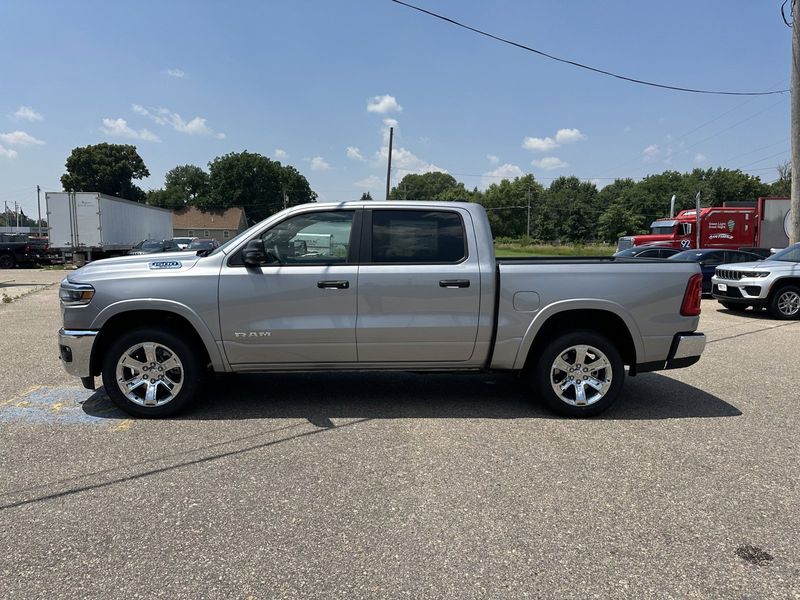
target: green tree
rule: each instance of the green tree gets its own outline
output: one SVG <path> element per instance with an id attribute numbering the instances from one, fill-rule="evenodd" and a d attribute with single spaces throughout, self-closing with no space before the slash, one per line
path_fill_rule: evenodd
<path id="1" fill-rule="evenodd" d="M 209 177 L 207 173 L 195 165 L 184 165 L 173 168 L 165 174 L 165 188 L 157 190 L 152 190 L 147 193 L 147 203 L 153 205 L 174 210 L 180 209 L 187 205 L 203 205 L 208 202 L 209 188 Z"/>
<path id="2" fill-rule="evenodd" d="M 390 191 L 390 199 L 397 200 L 440 200 L 439 196 L 449 190 L 464 190 L 464 186 L 458 182 L 452 175 L 440 172 L 431 172 L 422 174 L 406 174 L 394 189 Z"/>
<path id="3" fill-rule="evenodd" d="M 625 205 L 624 199 L 619 199 L 612 202 L 610 206 L 601 214 L 598 220 L 598 234 L 599 238 L 608 243 L 613 243 L 623 236 L 643 232 L 643 223 L 644 219 L 641 215 L 637 215 Z"/>
<path id="4" fill-rule="evenodd" d="M 498 183 L 491 184 L 484 193 L 480 201 L 486 208 L 494 237 L 520 237 L 527 234 L 528 220 L 527 206 L 530 197 L 532 224 L 536 223 L 534 217 L 541 208 L 541 203 L 544 192 L 543 186 L 537 182 L 532 174 L 510 180 L 504 178 Z M 535 230 L 531 235 L 535 237 Z"/>
<path id="5" fill-rule="evenodd" d="M 65 164 L 67 172 L 60 178 L 64 191 L 93 191 L 141 202 L 145 201 L 145 193 L 131 181 L 149 176 L 149 172 L 135 146 L 131 145 L 101 143 L 73 149 Z"/>
<path id="6" fill-rule="evenodd" d="M 203 210 L 220 210 L 235 206 L 244 208 L 247 215 L 252 221 L 259 221 L 282 209 L 285 205 L 290 206 L 315 201 L 317 195 L 310 187 L 306 178 L 290 165 L 285 166 L 260 154 L 245 151 L 238 153 L 230 153 L 214 159 L 209 165 L 209 197 L 198 197 L 194 203 Z"/>
<path id="7" fill-rule="evenodd" d="M 373 199 L 370 192 L 366 191 L 367 192 L 362 193 L 360 200 L 361 201 L 372 201 Z"/>
<path id="8" fill-rule="evenodd" d="M 576 177 L 559 177 L 552 182 L 543 195 L 542 210 L 536 214 L 536 238 L 549 241 L 564 241 L 576 243 L 584 243 L 597 237 L 597 221 L 601 213 L 596 203 L 598 192 L 594 182 L 582 182 Z"/>
<path id="9" fill-rule="evenodd" d="M 777 167 L 778 179 L 771 184 L 769 192 L 770 196 L 791 197 L 791 180 L 792 174 L 791 165 L 791 161 L 786 161 Z"/>

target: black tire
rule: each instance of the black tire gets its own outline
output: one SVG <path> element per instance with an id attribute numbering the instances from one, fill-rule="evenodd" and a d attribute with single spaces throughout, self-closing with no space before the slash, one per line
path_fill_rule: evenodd
<path id="1" fill-rule="evenodd" d="M 785 285 L 775 290 L 771 295 L 767 309 L 774 318 L 782 320 L 793 320 L 800 319 L 800 288 L 792 285 Z"/>
<path id="2" fill-rule="evenodd" d="M 722 301 L 719 301 L 724 308 L 733 312 L 743 312 L 747 309 L 749 305 L 734 303 Z"/>
<path id="3" fill-rule="evenodd" d="M 558 414 L 569 417 L 589 417 L 597 415 L 608 409 L 617 399 L 623 386 L 625 374 L 623 361 L 618 350 L 610 340 L 601 334 L 588 330 L 581 330 L 570 333 L 562 334 L 551 341 L 541 350 L 533 363 L 531 375 L 532 386 L 535 394 L 547 407 Z M 573 403 L 560 397 L 555 391 L 551 382 L 561 376 L 554 364 L 560 356 L 570 366 L 578 364 L 577 356 L 571 349 L 577 346 L 587 346 L 605 356 L 608 367 L 598 370 L 594 381 L 598 382 L 606 380 L 610 372 L 610 384 L 598 399 L 581 406 L 577 397 L 577 386 L 572 384 Z M 580 366 L 578 378 L 591 376 L 591 367 L 598 361 L 591 361 Z M 566 381 L 566 377 L 575 376 L 563 371 L 564 379 L 555 382 Z M 569 387 L 562 395 L 570 396 Z M 593 395 L 601 393 L 594 389 Z M 582 389 L 586 389 L 586 384 L 581 384 Z M 570 362 L 571 357 L 575 358 Z"/>
<path id="4" fill-rule="evenodd" d="M 13 256 L 9 254 L 0 255 L 0 269 L 10 269 L 15 267 L 16 262 Z"/>
<path id="5" fill-rule="evenodd" d="M 125 333 L 112 342 L 105 353 L 102 368 L 102 379 L 106 392 L 114 403 L 126 413 L 139 417 L 164 417 L 176 414 L 196 399 L 202 389 L 207 375 L 197 354 L 178 333 L 168 329 L 141 328 Z M 143 381 L 135 388 L 130 389 L 129 393 L 137 397 L 138 402 L 131 399 L 123 392 L 118 384 L 117 369 L 118 365 L 125 380 L 137 383 L 141 374 Z M 145 361 L 145 348 L 134 349 L 142 344 L 153 344 L 152 350 L 156 360 L 151 362 Z M 168 369 L 173 357 L 177 358 L 180 366 Z M 147 390 L 156 389 L 155 398 L 147 398 Z M 149 371 L 145 373 L 137 368 L 136 364 L 143 364 Z M 168 389 L 170 384 L 179 389 L 174 395 Z M 119 364 L 127 354 L 128 366 Z"/>

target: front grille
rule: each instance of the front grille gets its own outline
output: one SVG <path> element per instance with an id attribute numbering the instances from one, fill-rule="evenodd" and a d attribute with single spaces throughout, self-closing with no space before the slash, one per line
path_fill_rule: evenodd
<path id="1" fill-rule="evenodd" d="M 621 237 L 618 239 L 618 243 L 617 247 L 618 251 L 627 249 L 633 246 L 633 242 L 631 237 Z"/>
<path id="2" fill-rule="evenodd" d="M 742 271 L 722 269 L 717 268 L 716 273 L 717 277 L 728 280 L 738 280 L 742 279 L 745 275 Z"/>

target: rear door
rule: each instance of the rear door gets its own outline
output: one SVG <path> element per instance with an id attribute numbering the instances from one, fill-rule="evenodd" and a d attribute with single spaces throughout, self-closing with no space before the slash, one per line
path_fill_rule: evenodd
<path id="1" fill-rule="evenodd" d="M 290 216 L 259 235 L 264 241 L 266 248 L 278 259 L 273 263 L 257 267 L 244 266 L 238 252 L 227 259 L 222 268 L 219 286 L 219 304 L 221 332 L 226 354 L 232 365 L 251 366 L 291 363 L 356 363 L 355 325 L 357 294 L 357 263 L 351 238 L 357 239 L 356 212 L 351 210 L 307 211 Z M 303 234 L 326 235 L 331 242 L 324 248 L 310 249 L 303 238 Z"/>
<path id="2" fill-rule="evenodd" d="M 457 362 L 469 360 L 473 353 L 477 335 L 480 304 L 480 273 L 478 259 L 470 249 L 473 229 L 468 212 L 455 209 L 376 209 L 364 212 L 356 330 L 359 362 L 419 363 L 424 362 Z"/>

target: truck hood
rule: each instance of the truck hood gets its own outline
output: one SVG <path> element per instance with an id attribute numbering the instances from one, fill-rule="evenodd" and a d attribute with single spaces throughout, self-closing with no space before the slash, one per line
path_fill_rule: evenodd
<path id="1" fill-rule="evenodd" d="M 203 258 L 198 256 L 193 252 L 172 252 L 138 255 L 134 255 L 105 259 L 94 261 L 76 270 L 68 276 L 69 281 L 82 282 L 90 282 L 94 280 L 130 276 L 155 275 L 182 272 L 189 270 Z"/>

